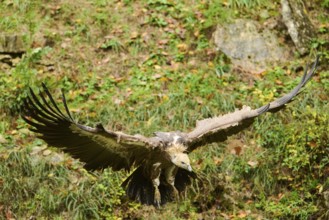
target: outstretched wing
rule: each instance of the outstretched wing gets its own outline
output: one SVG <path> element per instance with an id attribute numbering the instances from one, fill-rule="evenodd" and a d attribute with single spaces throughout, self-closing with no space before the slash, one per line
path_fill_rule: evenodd
<path id="1" fill-rule="evenodd" d="M 252 109 L 246 105 L 240 110 L 217 117 L 205 119 L 197 122 L 195 129 L 185 135 L 188 147 L 188 152 L 192 151 L 196 148 L 205 144 L 215 142 L 225 141 L 229 136 L 237 133 L 241 131 L 246 128 L 253 123 L 254 118 L 265 112 L 275 112 L 281 109 L 295 97 L 299 92 L 302 87 L 307 83 L 314 73 L 318 62 L 318 57 L 309 71 L 308 73 L 308 66 L 305 71 L 301 81 L 291 92 L 276 100 L 257 109 Z"/>
<path id="2" fill-rule="evenodd" d="M 151 150 L 159 144 L 158 140 L 154 138 L 149 138 L 139 135 L 129 135 L 119 132 L 107 131 L 100 123 L 94 128 L 76 123 L 72 117 L 67 106 L 64 94 L 62 96 L 63 102 L 65 109 L 65 114 L 61 111 L 52 97 L 46 86 L 43 83 L 43 89 L 46 95 L 39 94 L 39 99 L 31 88 L 30 95 L 24 102 L 22 109 L 22 117 L 26 122 L 32 126 L 31 130 L 40 134 L 39 138 L 43 139 L 47 144 L 61 149 L 65 152 L 82 161 L 85 162 L 85 168 L 91 170 L 110 167 L 114 170 L 126 169 L 127 171 L 131 166 L 141 164 Z"/>

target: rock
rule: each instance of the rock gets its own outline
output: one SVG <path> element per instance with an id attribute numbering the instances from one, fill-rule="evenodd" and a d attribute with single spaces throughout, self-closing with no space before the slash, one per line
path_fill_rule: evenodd
<path id="1" fill-rule="evenodd" d="M 21 60 L 21 58 L 19 57 L 15 57 L 17 58 L 14 58 L 11 60 L 12 64 L 12 66 L 17 66 L 17 65 Z"/>
<path id="2" fill-rule="evenodd" d="M 10 67 L 15 66 L 21 61 L 21 58 L 18 56 L 10 56 L 13 54 L 0 54 L 0 70 L 6 69 L 7 65 L 10 69 Z"/>
<path id="3" fill-rule="evenodd" d="M 262 73 L 266 68 L 267 64 L 273 65 L 273 63 L 283 62 L 287 60 L 289 53 L 284 52 L 288 50 L 280 46 L 277 37 L 272 31 L 265 29 L 260 32 L 259 30 L 261 26 L 258 22 L 252 20 L 242 19 L 237 19 L 234 23 L 221 25 L 218 25 L 216 30 L 213 34 L 213 38 L 217 48 L 229 57 L 235 67 L 245 72 L 254 73 Z"/>
<path id="4" fill-rule="evenodd" d="M 12 57 L 8 54 L 0 54 L 0 62 L 7 63 L 11 63 L 11 59 Z"/>
<path id="5" fill-rule="evenodd" d="M 2 63 L 0 60 L 0 73 L 1 71 L 5 72 L 11 68 L 12 67 L 8 64 L 6 63 Z"/>
<path id="6" fill-rule="evenodd" d="M 18 34 L 11 34 L 13 35 L 5 34 L 0 34 L 0 53 L 23 53 L 26 51 L 25 48 L 23 38 L 23 36 Z"/>
<path id="7" fill-rule="evenodd" d="M 7 54 L 1 54 L 0 52 L 0 71 L 4 71 L 10 69 L 14 64 L 13 65 L 13 60 L 14 60 L 11 55 Z M 15 59 L 20 59 L 18 58 L 17 58 Z"/>
<path id="8" fill-rule="evenodd" d="M 300 1 L 292 0 L 281 0 L 281 9 L 282 19 L 288 30 L 288 32 L 298 51 L 302 55 L 306 54 L 309 50 L 309 43 L 311 39 L 315 37 L 315 31 L 313 26 L 306 14 L 305 14 L 303 6 Z"/>

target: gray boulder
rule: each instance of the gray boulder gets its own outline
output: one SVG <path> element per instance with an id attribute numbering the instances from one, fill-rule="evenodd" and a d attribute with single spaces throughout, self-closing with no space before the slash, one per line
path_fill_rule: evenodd
<path id="1" fill-rule="evenodd" d="M 286 61 L 289 56 L 289 52 L 284 47 L 280 45 L 276 35 L 271 31 L 267 29 L 261 30 L 261 25 L 256 21 L 244 19 L 236 19 L 234 23 L 218 25 L 216 30 L 213 34 L 213 39 L 217 49 L 226 54 L 231 60 L 234 66 L 244 72 L 255 73 L 255 74 L 263 72 L 266 68 L 267 64 L 271 64 Z"/>

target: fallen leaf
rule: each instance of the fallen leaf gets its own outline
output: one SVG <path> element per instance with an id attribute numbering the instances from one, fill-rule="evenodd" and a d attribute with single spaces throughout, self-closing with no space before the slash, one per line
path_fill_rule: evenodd
<path id="1" fill-rule="evenodd" d="M 258 162 L 256 161 L 248 161 L 247 164 L 254 168 L 258 165 Z"/>
<path id="2" fill-rule="evenodd" d="M 198 30 L 193 33 L 195 37 L 198 37 L 200 34 L 199 30 Z"/>
<path id="3" fill-rule="evenodd" d="M 100 61 L 99 64 L 105 64 L 110 63 L 108 62 L 112 59 L 110 57 L 106 57 L 106 58 Z"/>
<path id="4" fill-rule="evenodd" d="M 70 175 L 68 179 L 69 179 L 70 183 L 75 184 L 78 182 L 79 178 L 73 175 Z"/>
<path id="5" fill-rule="evenodd" d="M 220 165 L 222 163 L 223 159 L 222 158 L 214 157 L 213 160 L 216 165 Z"/>
<path id="6" fill-rule="evenodd" d="M 46 156 L 50 155 L 52 153 L 51 150 L 45 150 L 44 152 L 43 150 L 43 155 Z"/>
<path id="7" fill-rule="evenodd" d="M 133 31 L 130 35 L 130 36 L 131 39 L 135 39 L 139 37 L 139 33 L 137 31 Z"/>
<path id="8" fill-rule="evenodd" d="M 198 96 L 195 98 L 198 104 L 201 105 L 203 104 L 203 101 L 201 97 Z"/>
<path id="9" fill-rule="evenodd" d="M 13 214 L 11 210 L 9 209 L 11 208 L 7 208 L 6 212 L 5 210 L 5 215 L 7 220 L 13 220 L 16 218 L 13 218 Z"/>
<path id="10" fill-rule="evenodd" d="M 167 39 L 161 39 L 163 40 L 159 40 L 158 43 L 160 45 L 165 45 L 170 41 Z"/>
<path id="11" fill-rule="evenodd" d="M 247 213 L 243 211 L 240 211 L 240 213 L 238 215 L 239 218 L 245 218 L 247 215 Z"/>
<path id="12" fill-rule="evenodd" d="M 161 69 L 161 66 L 157 65 L 154 65 L 154 68 L 157 70 Z"/>
<path id="13" fill-rule="evenodd" d="M 242 211 L 244 210 L 240 211 L 239 212 L 238 217 L 240 218 L 244 218 L 248 216 L 251 212 L 250 210 Z"/>
<path id="14" fill-rule="evenodd" d="M 158 79 L 162 77 L 162 75 L 158 73 L 156 74 L 155 74 L 151 77 L 154 79 Z M 156 66 L 157 66 L 157 65 L 156 64 Z M 161 68 L 161 67 L 160 66 L 160 68 Z"/>
<path id="15" fill-rule="evenodd" d="M 44 146 L 40 146 L 39 148 L 39 146 L 33 147 L 31 153 L 30 151 L 30 155 L 35 155 L 42 151 L 46 149 L 47 147 L 45 144 Z"/>
<path id="16" fill-rule="evenodd" d="M 29 134 L 30 132 L 30 130 L 26 128 L 23 128 L 19 129 L 19 132 L 22 134 Z M 1 140 L 0 142 L 1 144 Z M 0 137 L 0 139 L 1 139 L 1 138 Z"/>
<path id="17" fill-rule="evenodd" d="M 277 80 L 274 82 L 278 85 L 283 85 L 283 82 L 279 80 Z"/>
<path id="18" fill-rule="evenodd" d="M 309 145 L 312 149 L 313 148 L 317 147 L 317 143 L 315 141 L 311 141 L 310 143 L 309 141 Z"/>
<path id="19" fill-rule="evenodd" d="M 114 102 L 114 104 L 118 105 L 122 105 L 123 104 L 123 100 L 119 99 L 120 98 L 115 98 L 113 102 Z"/>
<path id="20" fill-rule="evenodd" d="M 188 45 L 184 43 L 179 44 L 177 46 L 178 50 L 182 52 L 186 52 L 188 49 Z"/>

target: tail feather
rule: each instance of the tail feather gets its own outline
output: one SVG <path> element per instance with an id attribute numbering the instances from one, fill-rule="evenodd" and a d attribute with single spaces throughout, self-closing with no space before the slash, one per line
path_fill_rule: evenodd
<path id="1" fill-rule="evenodd" d="M 127 196 L 131 199 L 139 202 L 143 204 L 151 205 L 153 204 L 154 192 L 153 185 L 152 187 L 152 182 L 144 176 L 143 172 L 143 168 L 144 167 L 140 166 L 122 183 L 122 186 L 126 191 Z"/>
<path id="2" fill-rule="evenodd" d="M 122 184 L 123 189 L 124 188 L 129 199 L 140 202 L 140 203 L 148 205 L 154 205 L 154 188 L 152 182 L 149 178 L 145 177 L 143 170 L 143 166 L 139 166 Z M 186 187 L 191 184 L 192 178 L 196 178 L 196 174 L 179 168 L 176 175 L 175 180 L 175 186 L 179 193 L 185 191 Z M 173 194 L 171 186 L 165 183 L 163 175 L 159 178 L 162 180 L 160 184 L 159 189 L 161 196 L 161 205 L 162 205 L 173 200 L 172 194 Z"/>

